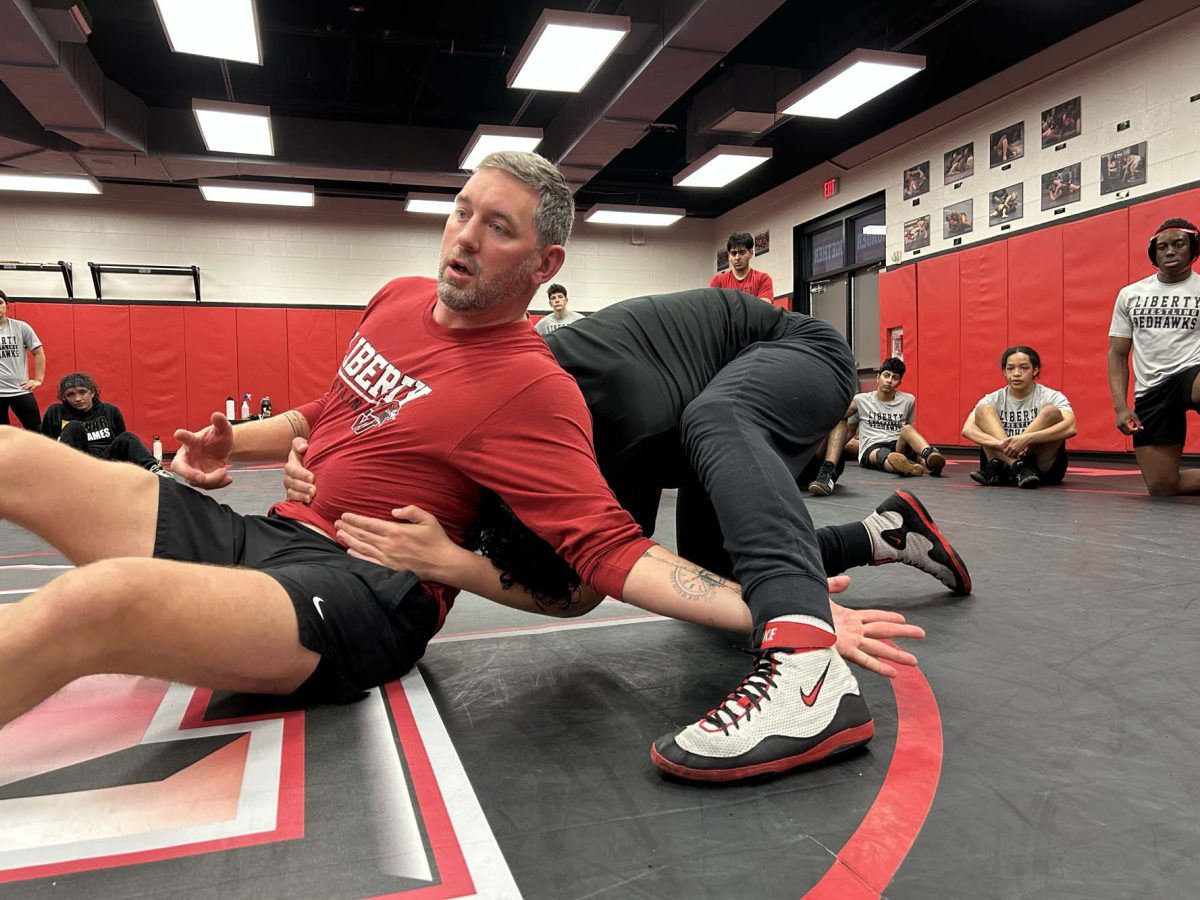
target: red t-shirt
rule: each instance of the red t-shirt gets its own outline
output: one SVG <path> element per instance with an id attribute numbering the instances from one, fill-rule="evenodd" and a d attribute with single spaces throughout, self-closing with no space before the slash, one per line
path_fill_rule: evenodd
<path id="1" fill-rule="evenodd" d="M 311 523 L 333 537 L 333 522 L 346 511 L 390 520 L 392 509 L 413 503 L 434 515 L 456 543 L 476 517 L 481 484 L 500 494 L 528 527 L 555 546 L 588 584 L 618 598 L 631 567 L 651 544 L 614 498 L 595 463 L 590 417 L 575 381 L 559 367 L 542 339 L 527 321 L 475 329 L 448 329 L 434 322 L 435 282 L 424 278 L 401 278 L 386 284 L 369 303 L 329 392 L 317 401 L 298 407 L 312 429 L 304 464 L 315 474 L 318 492 L 311 506 L 289 500 L 274 506 L 277 515 Z M 440 585 L 429 585 L 446 612 L 457 591 Z"/>
<path id="2" fill-rule="evenodd" d="M 741 291 L 763 299 L 774 300 L 773 281 L 769 275 L 751 268 L 744 279 L 740 282 L 734 277 L 732 269 L 717 274 L 711 279 L 709 287 L 722 288 Z"/>

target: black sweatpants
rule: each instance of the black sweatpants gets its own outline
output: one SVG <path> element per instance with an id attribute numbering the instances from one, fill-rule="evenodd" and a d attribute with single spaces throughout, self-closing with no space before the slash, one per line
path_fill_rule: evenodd
<path id="1" fill-rule="evenodd" d="M 685 411 L 680 425 L 684 451 L 715 513 L 733 569 L 757 627 L 780 615 L 803 614 L 831 622 L 826 577 L 819 544 L 797 480 L 812 458 L 817 447 L 846 411 L 856 387 L 855 363 L 846 342 L 834 328 L 819 319 L 797 319 L 782 339 L 753 344 L 723 368 Z M 681 538 L 680 555 L 690 559 Z"/>
<path id="2" fill-rule="evenodd" d="M 12 396 L 0 396 L 0 424 L 11 424 L 10 409 L 12 414 L 25 430 L 36 433 L 40 433 L 40 414 L 35 396 L 31 392 Z"/>

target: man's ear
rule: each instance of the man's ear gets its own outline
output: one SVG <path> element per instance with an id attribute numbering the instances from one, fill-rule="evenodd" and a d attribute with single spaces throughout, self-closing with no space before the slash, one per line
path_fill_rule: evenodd
<path id="1" fill-rule="evenodd" d="M 565 248 L 560 244 L 545 246 L 539 252 L 539 265 L 530 276 L 536 285 L 541 285 L 551 281 L 559 271 L 565 262 Z"/>

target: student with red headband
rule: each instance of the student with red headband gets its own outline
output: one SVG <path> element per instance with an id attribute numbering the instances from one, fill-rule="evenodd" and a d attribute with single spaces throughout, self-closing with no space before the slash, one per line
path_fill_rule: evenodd
<path id="1" fill-rule="evenodd" d="M 1187 428 L 1186 411 L 1200 411 L 1200 276 L 1191 269 L 1200 249 L 1200 231 L 1188 220 L 1173 218 L 1162 223 L 1148 243 L 1148 255 L 1159 271 L 1122 289 L 1118 294 L 1109 333 L 1108 374 L 1119 431 L 1132 435 L 1137 461 L 1151 496 L 1200 493 L 1200 469 L 1180 469 Z M 1132 410 L 1128 407 L 1129 356 L 1132 349 L 1136 399 Z"/>

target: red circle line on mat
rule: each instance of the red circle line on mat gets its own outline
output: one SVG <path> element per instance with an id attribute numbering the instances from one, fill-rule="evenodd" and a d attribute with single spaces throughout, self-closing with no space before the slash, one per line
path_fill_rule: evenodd
<path id="1" fill-rule="evenodd" d="M 806 900 L 855 900 L 880 897 L 904 861 L 919 833 L 930 809 L 939 783 L 943 751 L 942 730 L 939 709 L 931 687 L 919 668 L 898 666 L 899 675 L 892 682 L 897 710 L 897 738 L 892 760 L 877 797 L 858 828 L 838 853 L 833 865 L 805 896 Z"/>

